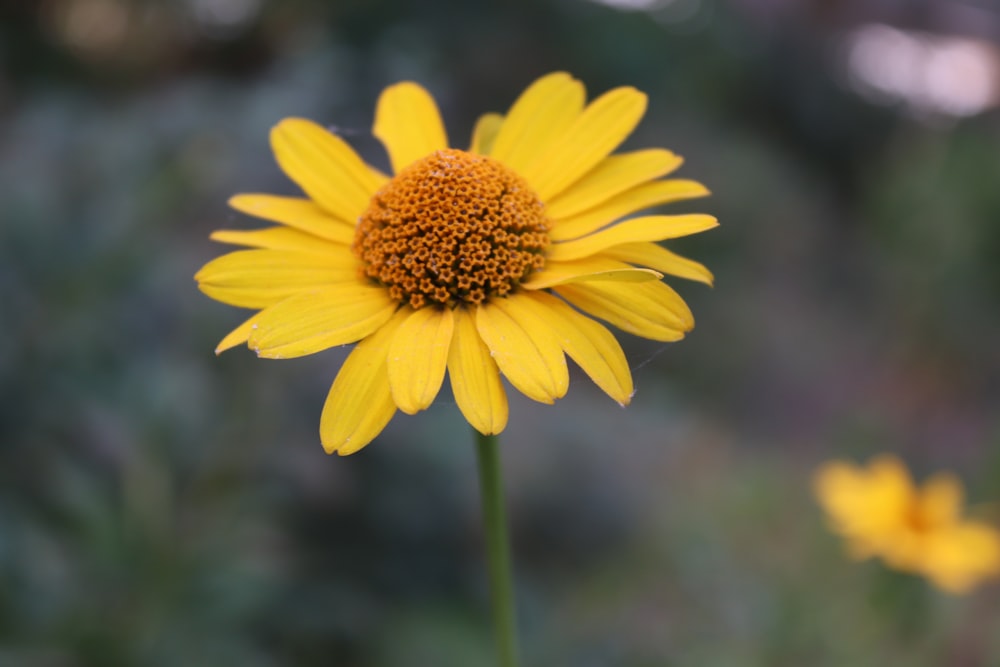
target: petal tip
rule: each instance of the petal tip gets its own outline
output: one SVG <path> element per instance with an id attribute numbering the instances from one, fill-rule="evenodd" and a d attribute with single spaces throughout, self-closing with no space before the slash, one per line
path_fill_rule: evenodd
<path id="1" fill-rule="evenodd" d="M 301 117 L 290 116 L 279 120 L 271 129 L 272 136 L 276 132 L 291 129 L 297 126 L 301 126 L 305 124 L 314 125 L 314 121 L 309 120 Z"/>
<path id="2" fill-rule="evenodd" d="M 254 215 L 255 210 L 259 209 L 259 205 L 255 202 L 255 195 L 248 193 L 239 193 L 229 197 L 226 203 L 228 207 L 244 214 Z"/>
<path id="3" fill-rule="evenodd" d="M 609 395 L 615 402 L 618 405 L 623 409 L 629 407 L 633 398 L 636 394 L 636 390 L 633 385 L 629 393 L 613 392 L 615 393 L 610 392 L 605 389 L 605 393 Z"/>
<path id="4" fill-rule="evenodd" d="M 491 423 L 487 426 L 483 427 L 483 424 L 473 424 L 473 427 L 476 431 L 485 436 L 498 435 L 503 432 L 506 426 L 506 421 L 499 423 Z"/>
<path id="5" fill-rule="evenodd" d="M 383 89 L 383 94 L 388 91 L 393 90 L 403 90 L 407 89 L 425 91 L 426 89 L 420 84 L 412 80 L 403 80 L 390 85 Z"/>
<path id="6" fill-rule="evenodd" d="M 351 443 L 351 436 L 332 438 L 326 437 L 321 430 L 320 439 L 324 451 L 327 455 L 348 456 L 358 451 L 368 444 L 367 442 L 356 444 Z"/>
<path id="7" fill-rule="evenodd" d="M 356 453 L 365 447 L 370 444 L 371 440 L 363 441 L 365 442 L 354 443 L 351 442 L 351 437 L 349 437 L 338 447 L 334 448 L 332 453 L 336 453 L 338 456 L 345 457 Z"/>

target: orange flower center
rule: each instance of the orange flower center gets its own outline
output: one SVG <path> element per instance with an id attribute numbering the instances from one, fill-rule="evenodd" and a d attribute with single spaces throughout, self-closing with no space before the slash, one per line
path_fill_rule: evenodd
<path id="1" fill-rule="evenodd" d="M 934 525 L 931 517 L 927 516 L 918 503 L 914 502 L 906 509 L 904 520 L 905 525 L 912 531 L 919 534 L 930 532 Z"/>
<path id="2" fill-rule="evenodd" d="M 550 242 L 543 204 L 523 179 L 497 160 L 459 150 L 444 148 L 406 167 L 374 195 L 368 209 L 361 215 L 352 249 L 362 262 L 367 276 L 387 287 L 392 298 L 418 308 L 431 304 L 446 305 L 479 304 L 489 297 L 508 295 L 530 272 L 544 266 L 544 252 Z"/>

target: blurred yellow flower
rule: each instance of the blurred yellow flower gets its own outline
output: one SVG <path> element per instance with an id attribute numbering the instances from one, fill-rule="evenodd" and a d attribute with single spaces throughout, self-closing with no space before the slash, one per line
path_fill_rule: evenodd
<path id="1" fill-rule="evenodd" d="M 829 462 L 820 467 L 814 478 L 815 492 L 831 523 L 831 529 L 845 538 L 850 555 L 858 560 L 877 556 L 892 568 L 924 576 L 941 589 L 953 593 L 965 593 L 984 580 L 1000 575 L 1000 532 L 988 523 L 962 518 L 963 490 L 960 481 L 951 473 L 939 473 L 929 478 L 919 489 L 915 486 L 904 464 L 895 456 L 883 455 L 872 460 L 866 468 L 842 461 Z"/>
<path id="2" fill-rule="evenodd" d="M 710 284 L 713 276 L 704 266 L 666 250 L 655 242 L 704 231 L 718 225 L 710 215 L 657 215 L 618 220 L 655 206 L 709 194 L 697 181 L 661 178 L 678 168 L 683 160 L 668 150 L 652 149 L 610 155 L 633 130 L 646 110 L 646 95 L 631 87 L 615 88 L 586 105 L 584 85 L 565 73 L 553 73 L 533 82 L 505 115 L 487 113 L 478 120 L 468 150 L 451 149 L 435 101 L 422 87 L 409 81 L 388 87 L 377 101 L 373 133 L 386 147 L 394 174 L 392 179 L 366 164 L 343 140 L 312 121 L 292 118 L 281 121 L 271 132 L 271 144 L 279 166 L 306 194 L 305 198 L 243 193 L 229 200 L 234 209 L 279 224 L 254 231 L 217 231 L 214 240 L 247 247 L 211 261 L 195 275 L 201 290 L 221 302 L 258 311 L 221 341 L 217 353 L 245 342 L 263 358 L 299 357 L 358 341 L 334 381 L 320 420 L 321 441 L 328 452 L 352 453 L 372 441 L 398 410 L 413 414 L 432 405 L 447 370 L 458 407 L 472 426 L 488 436 L 504 429 L 509 411 L 500 374 L 531 399 L 551 404 L 568 389 L 567 353 L 603 391 L 624 406 L 634 393 L 630 371 L 619 343 L 595 317 L 636 335 L 660 341 L 677 341 L 694 326 L 692 313 L 678 294 L 660 280 L 665 273 Z"/>

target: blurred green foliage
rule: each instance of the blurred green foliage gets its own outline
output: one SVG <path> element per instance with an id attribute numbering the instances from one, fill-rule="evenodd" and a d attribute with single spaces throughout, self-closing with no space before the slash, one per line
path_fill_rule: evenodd
<path id="1" fill-rule="evenodd" d="M 668 347 L 623 336 L 638 382 L 634 404 L 623 412 L 580 376 L 555 408 L 512 397 L 512 425 L 503 438 L 526 664 L 592 666 L 993 665 L 1000 661 L 1000 593 L 995 586 L 966 599 L 944 598 L 919 581 L 847 561 L 810 499 L 809 476 L 819 460 L 897 450 L 920 474 L 949 467 L 963 476 L 982 515 L 1000 519 L 1000 352 L 1000 263 L 1000 158 L 996 110 L 967 120 L 921 118 L 902 107 L 875 107 L 845 85 L 832 55 L 845 23 L 821 2 L 773 3 L 677 0 L 634 12 L 578 0 L 494 4 L 229 0 L 56 0 L 0 7 L 0 622 L 0 666 L 403 665 L 492 665 L 471 438 L 448 398 L 418 417 L 399 417 L 371 447 L 345 460 L 325 457 L 316 433 L 322 401 L 345 351 L 271 364 L 236 350 L 216 359 L 210 351 L 241 315 L 198 294 L 190 276 L 219 250 L 206 239 L 212 229 L 252 224 L 225 208 L 226 197 L 238 191 L 293 192 L 270 158 L 266 132 L 280 118 L 299 114 L 336 127 L 375 165 L 387 161 L 368 131 L 378 90 L 402 77 L 420 80 L 439 97 L 453 143 L 463 145 L 477 113 L 505 109 L 531 79 L 555 68 L 571 70 L 594 93 L 626 83 L 651 93 L 650 111 L 631 146 L 667 146 L 688 158 L 681 175 L 705 182 L 716 195 L 686 208 L 719 215 L 721 230 L 672 245 L 716 271 L 717 289 L 676 282 L 700 322 L 688 340 Z"/>

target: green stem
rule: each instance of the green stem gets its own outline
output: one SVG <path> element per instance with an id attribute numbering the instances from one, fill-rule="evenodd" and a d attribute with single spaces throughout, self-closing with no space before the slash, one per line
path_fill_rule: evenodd
<path id="1" fill-rule="evenodd" d="M 484 525 L 485 531 L 494 624 L 500 667 L 517 667 L 517 637 L 511 571 L 511 563 L 498 448 L 498 439 L 496 435 L 485 436 L 477 432 L 477 447 Z"/>

